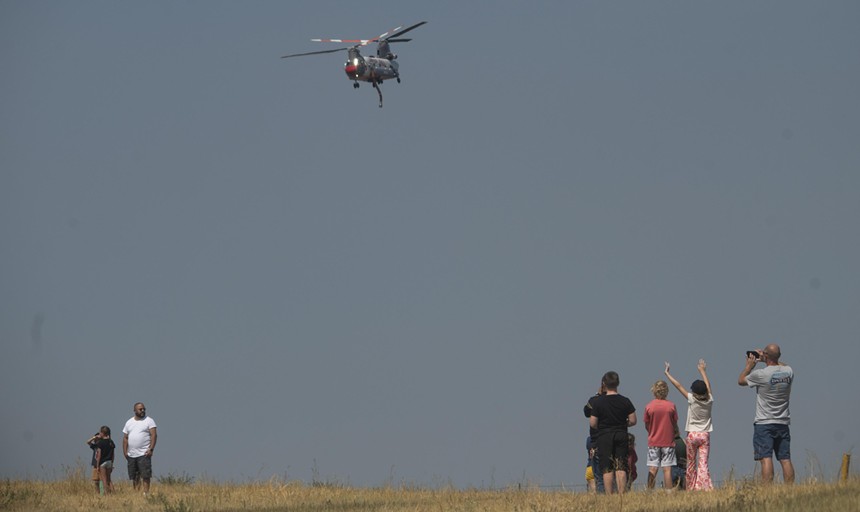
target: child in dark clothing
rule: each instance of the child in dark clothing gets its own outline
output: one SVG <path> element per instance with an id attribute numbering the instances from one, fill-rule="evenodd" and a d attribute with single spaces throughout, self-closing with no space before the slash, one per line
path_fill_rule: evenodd
<path id="1" fill-rule="evenodd" d="M 637 461 L 638 463 L 638 457 L 635 448 L 635 436 L 632 434 L 628 434 L 628 470 L 627 491 L 631 490 L 633 484 L 638 476 L 636 466 Z"/>
<path id="2" fill-rule="evenodd" d="M 92 464 L 94 468 L 93 475 L 96 491 L 102 494 L 107 493 L 111 493 L 113 489 L 111 478 L 113 466 L 115 445 L 111 438 L 111 433 L 110 428 L 106 426 L 102 426 L 99 432 L 89 439 L 87 443 L 93 451 L 93 455 Z"/>
<path id="3" fill-rule="evenodd" d="M 675 431 L 675 437 L 674 439 L 677 465 L 672 467 L 672 480 L 674 488 L 680 490 L 684 490 L 686 487 L 686 470 L 687 466 L 686 449 L 686 442 L 680 435 L 677 425 Z"/>

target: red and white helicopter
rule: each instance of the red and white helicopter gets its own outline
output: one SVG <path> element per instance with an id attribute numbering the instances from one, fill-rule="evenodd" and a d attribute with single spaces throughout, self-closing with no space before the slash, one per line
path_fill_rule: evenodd
<path id="1" fill-rule="evenodd" d="M 344 68 L 345 72 L 349 79 L 354 81 L 353 88 L 359 88 L 359 81 L 370 82 L 379 94 L 379 107 L 383 107 L 383 100 L 380 85 L 386 80 L 395 79 L 400 84 L 399 66 L 396 54 L 392 53 L 389 44 L 396 42 L 407 42 L 412 39 L 399 37 L 426 23 L 426 20 L 405 28 L 399 27 L 372 39 L 351 40 L 347 39 L 311 39 L 315 42 L 357 43 L 351 46 L 334 49 L 286 55 L 280 58 L 286 58 L 331 53 L 347 50 L 348 58 Z M 377 56 L 362 56 L 358 48 L 377 42 Z"/>

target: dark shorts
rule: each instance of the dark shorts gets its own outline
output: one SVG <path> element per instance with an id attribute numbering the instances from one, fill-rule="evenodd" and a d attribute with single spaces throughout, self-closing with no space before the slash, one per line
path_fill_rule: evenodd
<path id="1" fill-rule="evenodd" d="M 597 443 L 601 473 L 605 473 L 615 471 L 627 471 L 628 449 L 628 436 L 627 432 L 622 432 L 602 432 L 598 437 Z"/>
<path id="2" fill-rule="evenodd" d="M 141 456 L 142 457 L 130 458 L 127 459 L 128 467 L 129 480 L 137 480 L 139 479 L 150 480 L 152 475 L 151 457 Z"/>
<path id="3" fill-rule="evenodd" d="M 791 439 L 789 426 L 784 424 L 754 424 L 754 437 L 753 441 L 754 449 L 754 459 L 759 460 L 766 458 L 771 458 L 775 452 L 777 460 L 790 460 L 790 441 Z"/>

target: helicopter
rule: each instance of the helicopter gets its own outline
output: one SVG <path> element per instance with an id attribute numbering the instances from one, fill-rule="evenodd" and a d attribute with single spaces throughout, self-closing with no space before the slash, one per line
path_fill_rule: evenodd
<path id="1" fill-rule="evenodd" d="M 385 80 L 396 79 L 397 83 L 401 82 L 397 57 L 390 49 L 390 43 L 411 41 L 411 39 L 399 37 L 404 34 L 428 22 L 423 21 L 405 28 L 401 26 L 372 39 L 310 39 L 314 42 L 341 43 L 355 43 L 355 45 L 333 49 L 285 55 L 280 58 L 287 58 L 332 53 L 343 51 L 348 51 L 348 57 L 344 66 L 344 70 L 348 78 L 353 81 L 353 88 L 358 89 L 360 81 L 369 82 L 377 90 L 379 97 L 379 107 L 383 108 L 383 98 L 380 86 Z M 376 56 L 362 56 L 359 48 L 374 42 L 378 43 Z"/>

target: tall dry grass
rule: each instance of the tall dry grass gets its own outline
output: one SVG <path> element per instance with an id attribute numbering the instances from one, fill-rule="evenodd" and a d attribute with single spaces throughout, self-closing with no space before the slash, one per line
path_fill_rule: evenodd
<path id="1" fill-rule="evenodd" d="M 245 484 L 197 482 L 184 478 L 154 481 L 149 497 L 134 491 L 128 481 L 117 481 L 115 494 L 107 496 L 97 496 L 85 470 L 70 471 L 66 479 L 55 481 L 7 481 L 0 483 L 0 510 L 21 511 L 49 510 L 64 511 L 103 510 L 180 512 L 201 511 L 275 511 L 286 510 L 302 512 L 333 511 L 337 512 L 476 511 L 494 512 L 525 511 L 653 512 L 691 512 L 744 511 L 765 512 L 788 511 L 860 511 L 860 480 L 854 478 L 843 484 L 809 482 L 792 486 L 778 485 L 765 486 L 750 482 L 734 482 L 712 492 L 653 492 L 635 491 L 619 497 L 524 487 L 495 490 L 441 488 L 433 489 L 411 487 L 355 488 L 333 484 L 310 485 L 276 480 Z"/>

